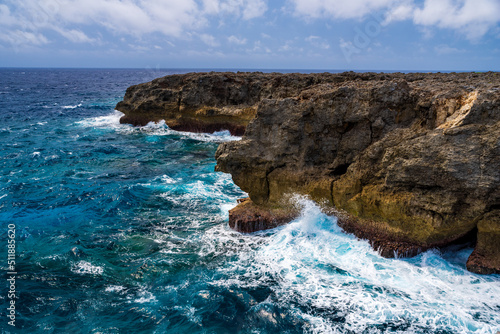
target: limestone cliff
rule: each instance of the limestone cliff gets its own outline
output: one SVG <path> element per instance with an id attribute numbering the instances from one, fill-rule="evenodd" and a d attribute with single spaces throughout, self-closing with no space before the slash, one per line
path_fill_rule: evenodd
<path id="1" fill-rule="evenodd" d="M 216 153 L 217 170 L 231 173 L 236 184 L 249 194 L 251 201 L 245 201 L 230 213 L 230 226 L 244 232 L 273 227 L 290 220 L 294 213 L 283 200 L 290 193 L 306 194 L 340 217 L 339 224 L 347 231 L 369 240 L 384 256 L 413 255 L 428 248 L 443 246 L 477 234 L 477 247 L 467 263 L 469 270 L 480 273 L 500 273 L 500 77 L 499 73 L 423 74 L 317 74 L 301 75 L 212 73 L 161 78 L 145 86 L 130 87 L 120 109 L 126 113 L 125 121 L 139 117 L 141 121 L 167 118 L 167 125 L 187 124 L 193 120 L 221 126 L 233 123 L 247 129 L 241 141 L 222 144 Z M 169 104 L 172 99 L 161 94 L 176 95 L 178 105 Z M 199 110 L 213 109 L 214 120 Z M 251 110 L 244 117 L 240 110 Z"/>
<path id="2" fill-rule="evenodd" d="M 123 100 L 117 104 L 116 109 L 124 113 L 121 122 L 136 125 L 145 125 L 151 121 L 164 120 L 169 127 L 175 130 L 197 132 L 212 132 L 220 130 L 230 130 L 233 135 L 242 135 L 249 121 L 254 118 L 259 104 L 262 99 L 278 99 L 297 96 L 300 92 L 310 86 L 343 78 L 329 73 L 306 75 L 297 74 L 261 73 L 235 73 L 231 72 L 221 73 L 190 73 L 182 75 L 173 75 L 156 79 L 150 82 L 129 87 Z"/>

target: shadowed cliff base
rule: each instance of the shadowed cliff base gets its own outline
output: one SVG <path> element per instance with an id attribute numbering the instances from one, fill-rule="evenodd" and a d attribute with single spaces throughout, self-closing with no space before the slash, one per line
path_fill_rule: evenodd
<path id="1" fill-rule="evenodd" d="M 242 141 L 221 144 L 216 154 L 217 170 L 230 173 L 238 186 L 249 194 L 251 201 L 242 203 L 230 213 L 230 226 L 244 232 L 274 227 L 293 218 L 281 204 L 285 194 L 298 193 L 345 213 L 349 219 L 339 219 L 339 224 L 350 232 L 367 239 L 385 256 L 398 255 L 414 255 L 429 248 L 451 244 L 477 231 L 477 245 L 467 265 L 469 270 L 480 273 L 500 273 L 500 226 L 498 211 L 500 200 L 500 76 L 496 73 L 402 74 L 350 73 L 338 74 L 195 73 L 161 78 L 149 83 L 128 88 L 124 101 L 116 107 L 130 117 L 144 118 L 136 124 L 164 119 L 168 126 L 193 122 L 195 130 L 213 130 L 212 125 L 232 124 L 246 128 Z"/>

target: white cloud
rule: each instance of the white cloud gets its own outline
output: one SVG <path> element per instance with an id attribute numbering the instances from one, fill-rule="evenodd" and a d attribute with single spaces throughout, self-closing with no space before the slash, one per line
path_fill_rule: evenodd
<path id="1" fill-rule="evenodd" d="M 97 41 L 98 40 L 88 37 L 86 34 L 81 31 L 73 29 L 71 30 L 67 30 L 56 28 L 58 29 L 54 29 L 59 32 L 59 33 L 70 41 L 76 43 L 93 43 Z"/>
<path id="2" fill-rule="evenodd" d="M 471 40 L 475 40 L 480 38 L 500 22 L 500 2 L 497 0 L 465 0 L 461 1 L 451 0 L 426 0 L 422 8 L 417 7 L 414 13 L 414 23 L 426 26 L 437 26 L 443 28 L 457 29 L 463 33 Z"/>
<path id="3" fill-rule="evenodd" d="M 361 49 L 360 49 L 353 45 L 354 44 L 350 41 L 345 41 L 344 39 L 340 38 L 339 42 L 339 46 L 347 62 L 349 63 L 351 62 L 354 55 L 359 55 L 357 54 L 361 53 Z"/>
<path id="4" fill-rule="evenodd" d="M 330 46 L 325 40 L 318 36 L 315 36 L 311 35 L 304 40 L 307 42 L 308 42 L 315 47 L 323 49 L 325 49 L 325 50 L 330 48 Z"/>
<path id="5" fill-rule="evenodd" d="M 463 50 L 451 47 L 447 45 L 438 45 L 440 46 L 436 46 L 434 49 L 438 55 L 443 55 L 456 54 L 463 53 L 466 51 L 464 50 Z"/>
<path id="6" fill-rule="evenodd" d="M 214 36 L 207 34 L 202 34 L 199 36 L 202 41 L 207 45 L 211 47 L 216 47 L 220 45 L 217 41 Z"/>
<path id="7" fill-rule="evenodd" d="M 69 25 L 74 24 L 78 24 L 85 25 L 91 23 L 101 25 L 115 33 L 122 33 L 137 36 L 157 32 L 170 36 L 179 37 L 185 29 L 192 29 L 203 25 L 205 21 L 198 10 L 198 5 L 192 0 L 179 0 L 169 1 L 151 0 L 142 2 L 138 1 L 103 0 L 88 0 L 81 2 L 74 0 L 58 0 L 60 4 L 56 17 Z"/>
<path id="8" fill-rule="evenodd" d="M 245 45 L 247 43 L 247 39 L 245 38 L 239 38 L 233 35 L 229 37 L 228 36 L 228 41 L 233 44 L 241 45 Z"/>
<path id="9" fill-rule="evenodd" d="M 265 2 L 261 0 L 249 0 L 243 10 L 243 19 L 249 20 L 258 17 L 262 16 L 267 10 L 267 6 Z"/>
<path id="10" fill-rule="evenodd" d="M 129 47 L 134 50 L 140 52 L 147 52 L 151 50 L 149 47 L 133 44 L 128 44 Z"/>
<path id="11" fill-rule="evenodd" d="M 59 33 L 69 40 L 78 43 L 95 41 L 96 39 L 84 33 L 84 27 L 91 26 L 103 28 L 117 35 L 130 35 L 139 38 L 147 34 L 159 33 L 166 36 L 180 38 L 189 38 L 193 33 L 208 25 L 212 16 L 217 15 L 222 19 L 229 14 L 233 17 L 248 20 L 261 16 L 267 11 L 267 5 L 265 0 L 121 0 L 25 0 L 21 1 L 7 0 L 6 4 L 0 4 L 0 27 L 3 31 L 4 36 L 18 30 L 35 35 L 51 30 Z M 213 45 L 213 41 L 208 40 L 205 35 L 204 41 Z M 11 39 L 4 37 L 3 41 Z"/>
<path id="12" fill-rule="evenodd" d="M 386 18 L 384 24 L 387 24 L 394 21 L 400 21 L 405 20 L 412 19 L 414 10 L 414 8 L 413 4 L 407 1 L 407 2 L 400 4 L 389 9 L 386 15 Z"/>
<path id="13" fill-rule="evenodd" d="M 384 8 L 386 8 L 396 2 L 396 0 L 351 0 L 347 1 L 327 0 L 291 0 L 295 7 L 295 13 L 299 16 L 304 16 L 312 18 L 329 17 L 345 19 L 360 18 L 371 12 Z"/>
<path id="14" fill-rule="evenodd" d="M 375 12 L 383 12 L 385 17 L 384 25 L 396 21 L 411 20 L 417 25 L 423 27 L 436 27 L 456 30 L 471 40 L 477 40 L 500 24 L 500 0 L 424 0 L 423 2 L 415 0 L 353 0 L 347 1 L 325 0 L 290 0 L 295 8 L 295 16 L 310 18 L 359 19 Z"/>
<path id="15" fill-rule="evenodd" d="M 239 16 L 242 16 L 243 19 L 248 20 L 258 17 L 262 16 L 267 10 L 267 3 L 263 0 L 226 0 L 224 1 L 220 1 L 219 4 L 220 11 Z"/>
<path id="16" fill-rule="evenodd" d="M 247 53 L 272 53 L 272 50 L 268 47 L 264 45 L 263 44 L 259 39 L 258 41 L 254 42 L 254 47 L 250 49 L 246 49 Z"/>
<path id="17" fill-rule="evenodd" d="M 29 45 L 40 46 L 49 43 L 48 39 L 42 34 L 38 34 L 17 30 L 12 31 L 8 31 L 4 33 L 0 33 L 0 40 L 8 43 L 16 47 L 24 46 L 25 45 Z"/>
<path id="18" fill-rule="evenodd" d="M 203 8 L 205 13 L 211 14 L 215 14 L 219 13 L 220 9 L 220 1 L 218 0 L 203 0 Z"/>
<path id="19" fill-rule="evenodd" d="M 1 4 L 0 5 L 0 25 L 4 25 L 7 26 L 15 24 L 15 20 L 13 16 L 11 14 L 9 7 L 5 5 Z"/>
<path id="20" fill-rule="evenodd" d="M 293 40 L 287 40 L 284 45 L 281 46 L 278 50 L 278 51 L 285 52 L 291 52 L 293 50 L 293 46 L 294 42 Z"/>

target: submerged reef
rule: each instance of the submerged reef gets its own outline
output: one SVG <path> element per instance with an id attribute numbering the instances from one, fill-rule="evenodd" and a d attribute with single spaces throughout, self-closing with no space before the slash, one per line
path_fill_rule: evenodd
<path id="1" fill-rule="evenodd" d="M 297 215 L 297 208 L 290 202 L 291 194 L 306 195 L 320 204 L 325 211 L 336 215 L 343 230 L 369 241 L 384 256 L 412 256 L 427 249 L 465 241 L 476 241 L 475 249 L 467 263 L 468 270 L 483 274 L 500 273 L 500 73 L 343 73 L 339 74 L 219 73 L 211 72 L 169 76 L 131 87 L 116 108 L 124 113 L 121 122 L 142 125 L 163 119 L 170 128 L 187 131 L 210 132 L 227 129 L 236 135 L 243 135 L 242 141 L 222 143 L 216 152 L 217 170 L 231 174 L 234 182 L 250 196 L 230 212 L 229 225 L 243 233 L 275 227 L 291 220 Z"/>

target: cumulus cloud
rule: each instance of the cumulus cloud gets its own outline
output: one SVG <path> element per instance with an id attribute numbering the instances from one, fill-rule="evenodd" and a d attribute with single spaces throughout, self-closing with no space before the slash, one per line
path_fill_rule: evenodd
<path id="1" fill-rule="evenodd" d="M 87 0 L 83 2 L 72 0 L 58 0 L 60 6 L 56 14 L 57 18 L 68 24 L 79 24 L 83 25 L 91 23 L 101 25 L 115 33 L 139 36 L 150 33 L 158 32 L 165 35 L 179 37 L 185 29 L 192 29 L 198 27 L 204 23 L 204 19 L 198 10 L 198 5 L 192 0 L 187 0 L 163 1 L 157 0 L 141 1 L 99 0 Z"/>
<path id="2" fill-rule="evenodd" d="M 390 23 L 394 21 L 399 21 L 411 19 L 413 18 L 413 14 L 415 9 L 413 3 L 408 1 L 406 1 L 406 2 L 398 4 L 388 9 L 385 20 L 384 24 L 386 24 Z"/>
<path id="3" fill-rule="evenodd" d="M 44 33 L 49 30 L 56 31 L 74 43 L 93 43 L 96 39 L 83 33 L 83 27 L 88 26 L 100 27 L 117 35 L 130 35 L 138 38 L 147 34 L 158 33 L 166 36 L 180 38 L 187 37 L 204 27 L 208 26 L 211 16 L 216 15 L 222 16 L 227 15 L 245 20 L 253 19 L 264 14 L 267 9 L 266 1 L 262 0 L 119 0 L 87 0 L 83 2 L 75 0 L 26 0 L 20 1 L 6 0 L 5 4 L 0 4 L 0 27 L 5 33 L 18 30 L 35 35 Z"/>
<path id="4" fill-rule="evenodd" d="M 267 6 L 265 2 L 261 0 L 249 0 L 251 1 L 247 1 L 247 3 L 243 10 L 243 19 L 249 20 L 258 17 L 262 16 L 267 10 Z"/>
<path id="5" fill-rule="evenodd" d="M 423 7 L 415 9 L 413 18 L 415 23 L 426 26 L 437 26 L 443 28 L 447 28 L 460 30 L 470 39 L 474 40 L 481 37 L 500 22 L 500 2 L 497 0 L 466 0 L 462 1 L 442 0 L 426 0 Z"/>
<path id="6" fill-rule="evenodd" d="M 353 0 L 347 1 L 325 0 L 290 0 L 294 7 L 296 16 L 308 18 L 360 19 L 374 12 L 381 12 L 385 17 L 384 25 L 396 21 L 411 20 L 417 25 L 425 28 L 434 27 L 457 30 L 471 40 L 479 39 L 500 23 L 500 0 L 426 0 L 422 1 L 412 0 Z"/>

